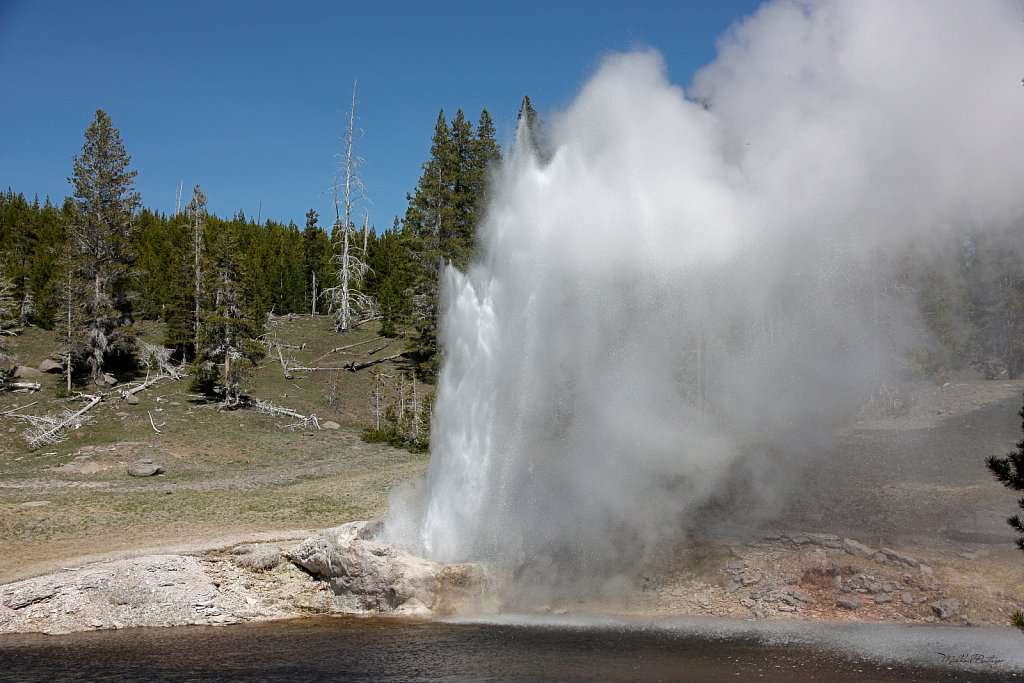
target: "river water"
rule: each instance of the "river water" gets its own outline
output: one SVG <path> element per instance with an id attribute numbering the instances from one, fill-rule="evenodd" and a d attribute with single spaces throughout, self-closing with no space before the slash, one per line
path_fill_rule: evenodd
<path id="1" fill-rule="evenodd" d="M 762 624 L 725 620 L 671 620 L 651 621 L 542 617 L 507 617 L 491 620 L 420 621 L 347 617 L 319 617 L 283 622 L 217 627 L 193 627 L 89 632 L 64 636 L 0 635 L 0 679 L 22 681 L 143 681 L 250 680 L 273 681 L 312 680 L 361 681 L 835 681 L 1024 681 L 1024 636 L 1010 629 L 988 629 L 867 625 Z"/>

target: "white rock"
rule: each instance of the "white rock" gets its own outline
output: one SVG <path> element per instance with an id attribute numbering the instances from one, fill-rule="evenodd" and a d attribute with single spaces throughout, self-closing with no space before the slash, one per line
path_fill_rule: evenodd
<path id="1" fill-rule="evenodd" d="M 413 555 L 402 549 L 375 539 L 382 526 L 380 522 L 354 522 L 318 533 L 284 555 L 290 561 L 330 584 L 337 606 L 345 611 L 358 612 L 417 614 L 446 614 L 457 610 L 461 603 L 480 591 L 483 583 L 483 572 L 476 565 L 446 565 Z"/>

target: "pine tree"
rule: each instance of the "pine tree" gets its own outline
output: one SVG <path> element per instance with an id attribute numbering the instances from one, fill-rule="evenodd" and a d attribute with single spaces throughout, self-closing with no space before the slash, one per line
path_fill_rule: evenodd
<path id="1" fill-rule="evenodd" d="M 242 406 L 246 381 L 250 373 L 262 356 L 262 350 L 254 339 L 258 334 L 258 327 L 247 314 L 241 285 L 244 280 L 240 257 L 236 222 L 223 225 L 222 229 L 208 235 L 208 258 L 205 265 L 202 299 L 209 306 L 201 312 L 201 337 L 196 359 L 193 388 L 209 396 L 220 397 L 223 408 L 232 409 Z"/>
<path id="2" fill-rule="evenodd" d="M 408 252 L 396 218 L 392 228 L 377 236 L 372 240 L 367 258 L 369 269 L 365 283 L 366 291 L 376 299 L 381 319 L 381 335 L 392 336 L 398 333 L 398 326 L 407 319 L 411 309 L 411 287 L 413 283 L 413 274 Z"/>
<path id="3" fill-rule="evenodd" d="M 501 160 L 501 150 L 496 138 L 495 127 L 487 109 L 483 109 L 480 115 L 477 127 L 476 136 L 473 142 L 473 153 L 469 171 L 469 187 L 474 199 L 474 221 L 477 225 L 482 218 L 489 196 L 489 185 L 490 175 Z"/>
<path id="4" fill-rule="evenodd" d="M 26 322 L 48 329 L 53 327 L 57 313 L 57 292 L 60 280 L 58 261 L 59 252 L 66 242 L 65 225 L 60 212 L 47 197 L 38 217 L 36 232 L 38 239 L 34 250 L 29 278 L 30 291 L 26 292 L 24 299 L 31 297 L 31 305 Z"/>
<path id="5" fill-rule="evenodd" d="M 84 301 L 84 324 L 87 329 L 82 352 L 94 380 L 100 377 L 109 355 L 129 355 L 135 342 L 127 328 L 131 321 L 129 279 L 132 262 L 130 248 L 134 218 L 141 200 L 133 185 L 137 171 L 127 169 L 131 161 L 124 148 L 118 131 L 104 111 L 98 110 L 86 133 L 81 156 L 74 157 L 72 183 L 78 209 L 75 222 L 69 227 L 81 284 L 88 288 Z"/>
<path id="6" fill-rule="evenodd" d="M 456 165 L 455 147 L 442 109 L 436 121 L 431 148 L 431 157 L 423 166 L 423 171 L 414 194 L 410 195 L 403 230 L 414 272 L 413 285 L 413 319 L 416 335 L 411 341 L 410 351 L 415 354 L 422 374 L 429 377 L 435 374 L 438 367 L 436 331 L 438 306 L 438 279 L 445 256 L 443 239 L 452 233 L 450 227 L 455 221 L 455 208 L 451 188 L 451 181 Z"/>
<path id="7" fill-rule="evenodd" d="M 551 158 L 550 147 L 542 119 L 534 108 L 528 94 L 522 99 L 517 119 L 517 126 L 521 127 L 525 124 L 526 139 L 538 161 L 543 164 L 548 162 Z"/>
<path id="8" fill-rule="evenodd" d="M 319 301 L 324 291 L 337 285 L 331 267 L 332 246 L 329 237 L 318 224 L 319 215 L 311 208 L 306 215 L 306 222 L 303 234 L 303 249 L 306 268 L 306 276 L 307 292 L 305 308 L 315 315 L 320 311 Z"/>
<path id="9" fill-rule="evenodd" d="M 1007 453 L 1005 457 L 991 456 L 986 460 L 986 465 L 998 481 L 1011 490 L 1024 491 L 1024 437 L 1016 445 L 1016 450 Z M 1020 534 L 1016 545 L 1024 552 L 1024 522 L 1019 514 L 1008 518 L 1007 523 Z M 1011 623 L 1024 631 L 1024 613 L 1018 612 L 1011 617 Z M 1022 431 L 1024 431 L 1024 407 L 1017 413 L 1022 419 Z M 1024 497 L 1018 503 L 1019 508 L 1024 510 Z"/>

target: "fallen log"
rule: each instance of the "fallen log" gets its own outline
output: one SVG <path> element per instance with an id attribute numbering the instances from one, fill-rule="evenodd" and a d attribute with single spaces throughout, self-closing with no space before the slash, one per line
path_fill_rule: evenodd
<path id="1" fill-rule="evenodd" d="M 313 361 L 315 363 L 333 353 L 339 353 L 383 339 L 382 337 L 377 337 L 339 347 L 336 347 L 331 349 Z"/>
<path id="2" fill-rule="evenodd" d="M 366 323 L 377 320 L 383 319 L 383 315 L 378 315 L 376 316 L 372 316 L 361 320 L 351 325 L 351 329 L 355 329 Z"/>
<path id="3" fill-rule="evenodd" d="M 104 399 L 104 395 L 83 395 L 83 398 L 88 398 L 89 402 L 78 411 L 63 418 L 52 418 L 47 422 L 53 422 L 52 426 L 39 432 L 28 437 L 29 447 L 34 450 L 45 444 L 55 441 L 62 430 L 80 423 L 85 414 Z"/>
<path id="4" fill-rule="evenodd" d="M 289 428 L 299 427 L 303 427 L 311 423 L 319 430 L 320 428 L 318 418 L 312 414 L 307 416 L 299 413 L 291 409 L 279 406 L 258 398 L 249 397 L 247 400 L 248 407 L 262 413 L 278 416 L 290 417 L 298 421 L 296 424 L 288 425 Z"/>
<path id="5" fill-rule="evenodd" d="M 41 389 L 41 383 L 25 382 L 9 382 L 5 381 L 0 383 L 0 391 L 11 391 L 24 390 L 37 391 Z"/>
<path id="6" fill-rule="evenodd" d="M 404 356 L 403 352 L 390 356 L 363 362 L 352 361 L 343 367 L 353 373 L 371 366 L 385 362 L 396 360 Z"/>
<path id="7" fill-rule="evenodd" d="M 146 380 L 141 384 L 130 389 L 121 391 L 120 394 L 122 398 L 127 398 L 128 396 L 136 394 L 148 388 L 163 379 L 172 378 L 172 376 L 162 373 Z M 180 379 L 180 377 L 174 377 L 174 379 Z"/>
<path id="8" fill-rule="evenodd" d="M 276 347 L 295 350 L 303 350 L 307 344 L 304 343 L 300 345 L 291 344 L 260 338 L 255 340 L 253 340 L 269 348 Z"/>
<path id="9" fill-rule="evenodd" d="M 364 353 L 365 356 L 371 356 L 387 348 L 390 344 L 390 342 L 387 342 L 379 346 Z"/>

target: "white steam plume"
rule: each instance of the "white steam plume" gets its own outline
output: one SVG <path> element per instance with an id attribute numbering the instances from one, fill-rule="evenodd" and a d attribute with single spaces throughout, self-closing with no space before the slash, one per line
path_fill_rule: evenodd
<path id="1" fill-rule="evenodd" d="M 552 160 L 541 167 L 522 138 L 500 171 L 487 220 L 480 228 L 481 260 L 466 273 L 445 273 L 442 336 L 447 358 L 439 382 L 428 480 L 420 490 L 396 497 L 386 529 L 391 538 L 443 561 L 481 560 L 501 566 L 534 583 L 601 581 L 631 568 L 666 538 L 679 534 L 710 500 L 739 493 L 738 509 L 817 450 L 832 428 L 890 372 L 906 345 L 903 308 L 878 264 L 892 251 L 982 225 L 1001 229 L 1024 218 L 1024 27 L 1018 2 L 846 0 L 831 2 L 773 2 L 733 28 L 719 43 L 719 58 L 696 75 L 691 99 L 669 82 L 658 53 L 644 52 L 610 56 L 575 101 L 551 126 Z"/>

